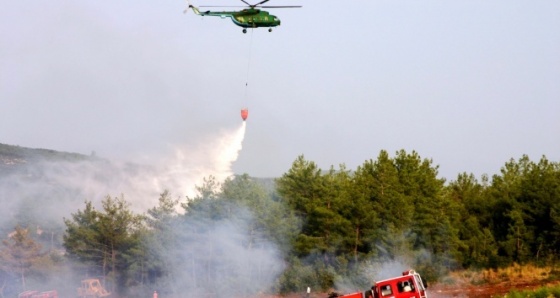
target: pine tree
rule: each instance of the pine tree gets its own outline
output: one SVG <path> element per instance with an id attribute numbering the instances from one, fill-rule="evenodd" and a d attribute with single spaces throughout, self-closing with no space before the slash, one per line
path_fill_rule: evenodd
<path id="1" fill-rule="evenodd" d="M 29 230 L 16 225 L 15 231 L 10 234 L 9 238 L 2 241 L 3 247 L 0 253 L 0 265 L 2 270 L 19 275 L 22 283 L 22 289 L 26 291 L 26 277 L 31 268 L 42 256 L 42 246 L 33 240 L 29 233 Z"/>

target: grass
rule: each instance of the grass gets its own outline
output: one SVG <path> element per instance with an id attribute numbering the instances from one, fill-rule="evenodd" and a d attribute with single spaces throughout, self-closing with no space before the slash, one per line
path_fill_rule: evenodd
<path id="1" fill-rule="evenodd" d="M 524 297 L 531 298 L 560 298 L 560 286 L 554 286 L 552 287 L 542 287 L 535 290 L 519 291 L 513 290 L 508 293 L 503 297 L 512 298 L 526 298 Z"/>
<path id="2" fill-rule="evenodd" d="M 513 265 L 505 268 L 478 270 L 469 270 L 454 272 L 442 279 L 441 282 L 448 284 L 469 284 L 473 285 L 490 284 L 495 284 L 505 282 L 517 283 L 527 281 L 543 281 L 557 280 L 560 276 L 559 271 L 555 270 L 551 267 L 540 267 L 529 264 L 525 265 L 513 264 Z"/>
<path id="3" fill-rule="evenodd" d="M 540 267 L 529 264 L 525 265 L 513 264 L 514 265 L 504 268 L 482 270 L 481 274 L 481 278 L 485 281 L 489 283 L 497 283 L 507 281 L 513 282 L 528 281 L 544 281 L 549 280 L 550 275 L 553 271 L 553 267 Z"/>

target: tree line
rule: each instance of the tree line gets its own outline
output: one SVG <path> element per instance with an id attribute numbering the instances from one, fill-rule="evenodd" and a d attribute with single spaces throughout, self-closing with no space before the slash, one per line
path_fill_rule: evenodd
<path id="1" fill-rule="evenodd" d="M 303 156 L 297 157 L 288 171 L 274 181 L 274 187 L 268 188 L 259 180 L 246 174 L 232 177 L 221 183 L 209 176 L 197 187 L 198 195 L 187 199 L 173 198 L 168 191 L 161 194 L 157 205 L 143 214 L 133 213 L 125 197 L 106 197 L 98 210 L 91 202 L 62 220 L 59 241 L 45 249 L 45 239 L 35 239 L 21 223 L 10 237 L 3 240 L 0 252 L 0 283 L 2 296 L 7 285 L 16 291 L 29 287 L 29 283 L 49 280 L 49 275 L 69 267 L 74 279 L 96 276 L 118 297 L 128 297 L 157 290 L 167 297 L 184 297 L 184 293 L 216 296 L 223 292 L 236 296 L 247 296 L 264 292 L 298 292 L 308 288 L 327 290 L 344 283 L 367 289 L 383 264 L 399 264 L 418 270 L 430 283 L 452 270 L 497 268 L 515 263 L 555 266 L 559 254 L 560 228 L 560 164 L 543 158 L 536 162 L 525 156 L 507 161 L 498 175 L 477 177 L 463 172 L 450 182 L 438 177 L 438 165 L 414 152 L 400 150 L 391 157 L 387 151 L 351 170 L 342 165 L 324 170 Z"/>

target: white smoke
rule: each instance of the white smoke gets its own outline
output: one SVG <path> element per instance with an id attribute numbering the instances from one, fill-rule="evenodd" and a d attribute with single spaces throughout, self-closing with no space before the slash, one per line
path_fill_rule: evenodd
<path id="1" fill-rule="evenodd" d="M 197 185 L 201 184 L 204 178 L 212 175 L 220 182 L 233 175 L 232 165 L 236 160 L 242 147 L 246 125 L 244 121 L 241 126 L 234 130 L 225 130 L 199 143 L 169 146 L 174 149 L 160 158 L 151 158 L 149 164 L 99 159 L 92 159 L 80 161 L 32 161 L 14 168 L 12 172 L 3 175 L 0 180 L 0 204 L 4 207 L 0 211 L 0 228 L 10 229 L 21 220 L 21 214 L 31 213 L 37 222 L 45 221 L 62 223 L 62 219 L 84 207 L 84 201 L 92 201 L 96 205 L 107 196 L 123 196 L 135 212 L 142 212 L 156 205 L 160 193 L 167 189 L 174 197 L 184 200 L 195 193 Z M 40 210 L 32 211 L 39 206 Z"/>
<path id="2" fill-rule="evenodd" d="M 351 279 L 339 276 L 335 278 L 334 288 L 341 293 L 345 293 L 345 294 L 357 292 L 362 292 L 368 289 L 377 281 L 395 277 L 401 276 L 403 272 L 410 269 L 415 269 L 410 265 L 410 261 L 405 257 L 398 257 L 393 260 L 389 260 L 381 261 L 373 259 L 362 261 L 359 266 L 355 269 L 357 274 Z"/>
<path id="3" fill-rule="evenodd" d="M 204 178 L 211 176 L 215 177 L 218 182 L 221 182 L 233 175 L 232 166 L 237 159 L 242 148 L 242 144 L 245 136 L 246 127 L 246 123 L 244 120 L 241 125 L 236 131 L 224 131 L 217 137 L 210 139 L 198 144 L 194 147 L 188 145 L 174 146 L 174 156 L 167 159 L 162 162 L 162 167 L 157 170 L 157 175 L 154 176 L 154 185 L 158 192 L 167 189 L 183 197 L 187 196 L 191 197 L 196 194 L 195 186 L 201 184 Z"/>
<path id="4" fill-rule="evenodd" d="M 254 216 L 248 209 L 232 204 L 227 206 L 232 210 L 232 217 L 219 220 L 203 219 L 197 217 L 189 218 L 176 230 L 177 234 L 176 239 L 181 239 L 175 246 L 163 247 L 164 252 L 159 251 L 167 263 L 172 265 L 167 268 L 172 274 L 173 278 L 167 278 L 158 282 L 159 287 L 165 284 L 179 293 L 176 297 L 219 297 L 221 293 L 227 293 L 231 297 L 255 297 L 256 294 L 265 292 L 271 288 L 285 267 L 281 253 L 275 244 L 267 240 L 263 234 L 255 230 Z"/>

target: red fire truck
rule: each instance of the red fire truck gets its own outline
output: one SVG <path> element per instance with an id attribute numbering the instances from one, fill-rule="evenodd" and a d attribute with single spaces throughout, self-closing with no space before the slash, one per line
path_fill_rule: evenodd
<path id="1" fill-rule="evenodd" d="M 427 298 L 428 296 L 426 290 L 427 287 L 418 273 L 413 270 L 409 270 L 402 273 L 402 276 L 395 277 L 375 282 L 371 289 L 364 292 L 365 293 L 358 292 L 340 296 L 340 294 L 334 297 L 347 298 L 385 298 L 383 297 L 392 298 Z"/>

